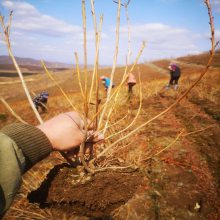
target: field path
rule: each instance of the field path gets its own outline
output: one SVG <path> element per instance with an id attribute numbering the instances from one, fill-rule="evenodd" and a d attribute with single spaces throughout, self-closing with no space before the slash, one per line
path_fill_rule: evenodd
<path id="1" fill-rule="evenodd" d="M 146 66 L 153 69 L 154 71 L 163 75 L 167 75 L 167 73 L 168 71 L 163 68 L 160 67 L 152 63 L 146 63 Z"/>
<path id="2" fill-rule="evenodd" d="M 21 84 L 21 80 L 15 80 L 11 81 L 8 81 L 0 82 L 0 85 L 8 85 L 11 84 L 9 85 L 14 84 Z M 26 79 L 25 82 L 32 82 L 36 80 L 37 79 L 30 78 L 32 79 Z"/>

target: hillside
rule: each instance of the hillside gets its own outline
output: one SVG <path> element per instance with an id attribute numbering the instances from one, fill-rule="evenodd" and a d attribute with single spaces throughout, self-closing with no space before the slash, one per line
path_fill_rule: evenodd
<path id="1" fill-rule="evenodd" d="M 29 58 L 15 57 L 15 58 L 21 69 L 22 69 L 31 73 L 32 72 L 42 72 L 43 68 L 42 67 L 41 61 L 39 60 Z M 0 56 L 0 75 L 1 73 L 1 72 L 8 73 L 12 72 L 15 73 L 15 68 L 9 56 Z M 50 69 L 54 71 L 60 71 L 68 69 L 72 69 L 74 65 L 72 64 L 58 62 L 54 62 L 44 61 L 48 69 Z M 93 65 L 88 65 L 88 69 L 92 69 L 93 67 Z M 99 67 L 103 68 L 107 68 L 106 64 L 102 66 Z M 83 64 L 79 64 L 79 68 L 83 68 Z M 12 73 L 11 76 L 13 75 Z"/>
<path id="2" fill-rule="evenodd" d="M 203 53 L 199 55 L 190 55 L 183 57 L 177 59 L 178 61 L 185 62 L 189 64 L 190 64 L 194 63 L 192 64 L 202 65 L 206 65 L 206 64 L 208 60 L 209 54 L 209 53 L 207 52 Z M 217 52 L 216 53 L 213 60 L 212 65 L 214 67 L 218 67 L 219 69 L 220 65 L 220 49 L 219 49 L 215 51 Z"/>
<path id="3" fill-rule="evenodd" d="M 42 69 L 41 61 L 39 60 L 28 58 L 15 57 L 16 60 L 18 64 L 22 67 L 28 67 L 34 69 Z M 9 69 L 7 68 L 14 69 L 13 64 L 9 56 L 0 56 L 0 69 Z M 50 68 L 70 68 L 73 66 L 70 64 L 63 63 L 57 62 L 51 62 L 45 61 L 45 64 Z"/>
<path id="4" fill-rule="evenodd" d="M 220 73 L 220 69 L 217 64 L 215 68 L 211 68 L 202 80 L 183 101 L 165 115 L 153 121 L 128 138 L 116 145 L 103 160 L 98 160 L 96 165 L 119 167 L 130 167 L 121 171 L 113 170 L 101 172 L 91 176 L 83 172 L 83 168 L 79 166 L 75 168 L 70 166 L 56 151 L 25 174 L 22 187 L 13 204 L 3 219 L 71 219 L 75 218 L 82 219 L 181 219 L 200 219 L 209 220 L 220 219 L 220 174 L 219 170 L 220 158 Z M 182 76 L 180 80 L 180 87 L 178 91 L 164 89 L 169 79 L 169 72 L 167 68 L 170 60 L 163 60 L 138 65 L 133 72 L 137 78 L 139 69 L 141 73 L 143 99 L 141 111 L 134 123 L 128 130 L 109 139 L 101 146 L 95 145 L 97 154 L 102 147 L 106 147 L 164 110 L 175 102 L 197 78 L 204 68 L 203 64 L 205 55 L 198 55 L 186 60 L 182 58 L 177 59 L 182 70 Z M 139 84 L 134 87 L 134 96 L 128 101 L 127 87 L 123 86 L 122 90 L 118 97 L 118 102 L 110 120 L 111 128 L 106 132 L 106 137 L 115 134 L 128 126 L 137 114 L 140 105 Z M 47 113 L 41 113 L 42 119 L 46 120 L 62 112 L 73 110 L 55 85 L 45 74 L 35 76 L 25 76 L 30 91 L 37 92 L 47 89 L 50 94 Z M 27 102 L 19 81 L 12 80 L 8 77 L 3 79 L 5 83 L 1 85 L 1 94 L 16 112 L 27 122 L 34 125 L 38 124 Z M 54 76 L 68 95 L 77 109 L 82 109 L 83 105 L 77 80 L 77 75 L 70 70 L 54 72 Z M 0 110 L 0 127 L 17 121 L 2 104 Z M 121 67 L 116 69 L 115 83 L 117 88 L 125 68 Z M 100 93 L 101 105 L 105 99 L 104 89 L 100 83 Z M 109 75 L 111 69 L 101 69 L 99 74 Z M 92 79 L 89 77 L 89 86 Z"/>

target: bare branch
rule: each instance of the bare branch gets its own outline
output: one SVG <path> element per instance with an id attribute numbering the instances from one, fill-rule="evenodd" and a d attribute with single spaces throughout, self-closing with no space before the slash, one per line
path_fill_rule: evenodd
<path id="1" fill-rule="evenodd" d="M 88 115 L 88 110 L 89 112 L 88 105 L 88 77 L 87 73 L 88 75 L 87 68 L 87 45 L 86 28 L 86 13 L 85 0 L 82 0 L 82 10 L 83 24 L 83 28 L 84 44 L 84 78 L 85 82 L 84 95 L 84 113 L 86 118 Z"/>
<path id="2" fill-rule="evenodd" d="M 95 74 L 96 84 L 96 108 L 95 113 L 96 111 L 95 124 L 95 129 L 97 129 L 98 125 L 98 116 L 97 112 L 99 111 L 99 78 L 98 69 L 99 63 L 98 65 L 98 60 L 97 58 L 97 63 L 94 63 Z M 90 1 L 92 10 L 91 10 L 93 18 L 93 22 L 95 34 L 95 46 L 97 52 L 98 40 L 98 35 L 97 26 L 96 15 L 94 5 L 94 0 L 92 0 Z M 100 22 L 101 24 L 101 19 Z M 103 18 L 102 19 L 103 21 Z"/>
<path id="3" fill-rule="evenodd" d="M 216 125 L 211 125 L 205 128 L 194 131 L 184 134 L 182 134 L 182 137 L 184 137 L 194 134 L 205 131 L 205 130 L 216 127 Z"/>
<path id="4" fill-rule="evenodd" d="M 5 100 L 4 98 L 0 96 L 0 99 L 1 101 L 7 109 L 16 119 L 22 123 L 27 124 L 28 124 L 28 123 L 24 121 L 21 117 L 16 114 L 15 112 Z"/>
<path id="5" fill-rule="evenodd" d="M 117 170 L 124 169 L 133 168 L 135 170 L 138 168 L 131 165 L 128 166 L 122 167 L 117 166 L 105 167 L 95 170 L 95 172 L 99 172 L 109 170 Z"/>
<path id="6" fill-rule="evenodd" d="M 219 44 L 220 42 L 219 41 L 217 41 L 214 47 L 215 47 L 215 50 L 218 46 L 219 48 Z"/>
<path id="7" fill-rule="evenodd" d="M 48 70 L 44 62 L 45 61 L 41 61 L 41 63 L 47 75 L 51 80 L 55 82 L 56 86 L 60 89 L 61 92 L 64 96 L 70 105 L 74 110 L 74 111 L 78 111 L 77 110 L 73 104 L 72 103 L 70 99 L 64 91 L 57 81 Z"/>
<path id="8" fill-rule="evenodd" d="M 128 0 L 127 2 L 123 4 L 121 2 L 120 4 L 121 6 L 126 7 L 129 5 L 131 0 Z M 114 3 L 119 4 L 119 2 L 114 0 L 113 1 Z"/>
<path id="9" fill-rule="evenodd" d="M 142 92 L 142 86 L 140 76 L 140 69 L 139 71 L 139 81 L 140 89 L 139 93 L 140 99 L 139 103 L 140 102 L 138 110 L 135 117 L 133 119 L 131 123 L 126 127 L 118 132 L 113 134 L 106 138 L 104 139 L 107 140 L 127 130 L 134 124 L 140 113 L 141 112 L 142 102 L 143 97 Z"/>
<path id="10" fill-rule="evenodd" d="M 84 96 L 85 96 L 83 91 L 81 79 L 80 74 L 80 70 L 79 65 L 78 56 L 77 52 L 73 53 L 75 54 L 76 64 L 76 68 L 78 79 L 79 86 L 80 88 L 81 94 L 84 100 Z"/>
<path id="11" fill-rule="evenodd" d="M 120 21 L 120 11 L 121 7 L 120 3 L 121 1 L 119 0 L 118 8 L 117 13 L 116 31 L 116 35 L 115 50 L 114 58 L 113 63 L 112 70 L 110 78 L 110 83 L 107 93 L 107 98 L 105 103 L 109 103 L 111 91 L 112 89 L 113 82 L 116 66 L 118 54 L 119 35 Z M 106 104 L 101 114 L 100 119 L 98 126 L 98 130 L 99 129 L 102 122 L 104 116 L 107 109 L 107 105 Z"/>
<path id="12" fill-rule="evenodd" d="M 97 76 L 97 69 L 98 63 L 99 49 L 100 41 L 101 33 L 103 18 L 103 16 L 100 17 L 100 22 L 98 35 L 94 34 L 97 36 L 96 41 L 96 50 L 94 64 L 92 79 L 92 81 L 90 91 L 89 100 L 88 102 L 90 103 L 92 95 L 94 82 L 95 78 L 95 76 Z M 97 79 L 98 77 L 96 77 L 96 81 Z"/>
<path id="13" fill-rule="evenodd" d="M 119 4 L 122 6 L 124 6 L 124 4 L 120 3 L 117 1 L 113 0 L 114 3 Z"/>
<path id="14" fill-rule="evenodd" d="M 11 28 L 12 18 L 13 11 L 11 11 L 9 17 L 9 23 L 7 27 L 7 32 L 9 38 L 10 36 L 10 32 Z"/>
<path id="15" fill-rule="evenodd" d="M 128 0 L 126 4 L 125 5 L 126 7 L 130 4 L 131 0 Z"/>
<path id="16" fill-rule="evenodd" d="M 150 159 L 154 157 L 159 155 L 160 154 L 174 145 L 180 138 L 188 136 L 194 134 L 202 132 L 208 129 L 216 127 L 216 125 L 211 125 L 207 127 L 202 129 L 197 130 L 192 132 L 186 133 L 184 135 L 184 130 L 182 129 L 173 141 L 168 145 L 164 148 L 162 149 L 158 152 L 152 155 L 147 157 L 147 158 L 142 159 L 142 161 L 145 161 Z"/>

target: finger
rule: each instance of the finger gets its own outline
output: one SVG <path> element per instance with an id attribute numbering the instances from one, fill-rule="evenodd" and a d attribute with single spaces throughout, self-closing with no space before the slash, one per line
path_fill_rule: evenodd
<path id="1" fill-rule="evenodd" d="M 92 131 L 88 131 L 87 134 L 87 138 L 86 142 L 90 142 L 94 143 L 104 140 L 104 136 L 101 132 L 95 131 L 95 132 L 91 130 Z"/>
<path id="2" fill-rule="evenodd" d="M 73 150 L 66 152 L 60 151 L 61 155 L 65 158 L 70 165 L 74 165 L 73 158 L 76 158 L 78 154 L 78 150 L 77 152 L 75 148 L 73 152 Z"/>
<path id="3" fill-rule="evenodd" d="M 66 156 L 70 158 L 76 155 L 78 155 L 79 151 L 79 149 L 81 148 L 78 147 L 74 148 L 66 152 Z"/>

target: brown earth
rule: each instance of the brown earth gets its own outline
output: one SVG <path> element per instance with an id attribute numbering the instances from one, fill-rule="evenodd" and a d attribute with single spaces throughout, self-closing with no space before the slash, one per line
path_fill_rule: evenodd
<path id="1" fill-rule="evenodd" d="M 46 180 L 42 184 L 36 191 L 32 191 L 28 196 L 29 201 L 33 203 L 39 203 L 40 207 L 45 209 L 56 210 L 57 216 L 62 216 L 64 212 L 68 216 L 83 216 L 101 218 L 106 217 L 110 217 L 110 213 L 115 209 L 126 203 L 134 194 L 144 178 L 137 172 L 128 173 L 114 172 L 108 172 L 98 173 L 93 176 L 88 176 L 82 179 L 82 176 L 78 175 L 75 168 L 72 168 L 66 165 L 59 165 L 53 168 L 48 175 Z"/>

